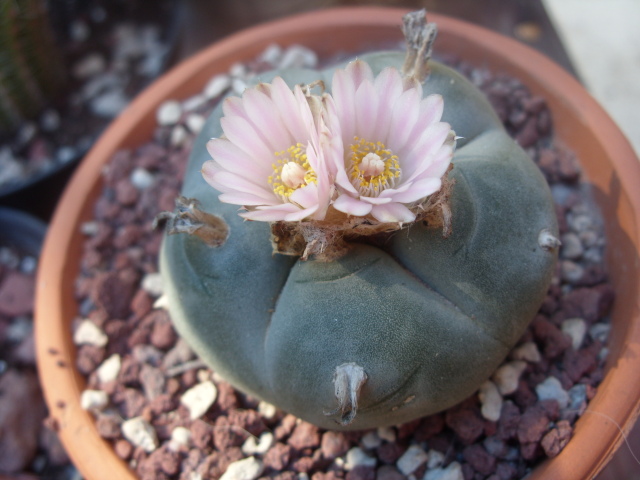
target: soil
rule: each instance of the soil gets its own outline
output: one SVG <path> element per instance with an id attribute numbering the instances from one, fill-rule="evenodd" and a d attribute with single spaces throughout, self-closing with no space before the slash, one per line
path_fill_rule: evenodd
<path id="1" fill-rule="evenodd" d="M 522 478 L 543 459 L 557 455 L 570 440 L 574 422 L 586 408 L 602 378 L 609 324 L 608 315 L 615 296 L 602 261 L 605 244 L 601 223 L 574 154 L 553 141 L 553 120 L 543 98 L 531 94 L 518 80 L 461 63 L 452 58 L 441 59 L 459 69 L 486 93 L 509 132 L 538 165 L 552 188 L 563 242 L 556 274 L 537 316 L 503 365 L 479 393 L 447 411 L 395 427 L 352 433 L 324 431 L 236 390 L 200 362 L 173 330 L 168 312 L 161 307 L 162 293 L 158 280 L 157 257 L 163 232 L 151 229 L 154 217 L 162 210 L 172 211 L 192 142 L 201 122 L 221 96 L 211 94 L 214 84 L 241 90 L 249 75 L 279 63 L 284 54 L 274 47 L 250 65 L 233 67 L 230 75 L 211 81 L 208 98 L 198 96 L 171 105 L 180 113 L 172 119 L 165 117 L 152 142 L 114 156 L 104 173 L 104 190 L 95 205 L 93 220 L 82 226 L 86 239 L 76 291 L 80 311 L 76 320 L 77 368 L 88 378 L 83 404 L 94 413 L 99 432 L 142 479 L 178 479 L 217 478 L 241 469 L 245 478 L 380 479 L 421 478 L 428 480 L 440 478 L 505 480 Z M 202 404 L 194 404 L 189 399 L 196 391 Z M 316 62 L 309 53 L 301 62 Z"/>

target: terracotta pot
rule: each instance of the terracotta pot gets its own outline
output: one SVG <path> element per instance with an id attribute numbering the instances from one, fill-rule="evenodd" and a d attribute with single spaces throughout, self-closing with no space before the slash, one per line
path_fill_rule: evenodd
<path id="1" fill-rule="evenodd" d="M 82 239 L 79 224 L 90 219 L 93 204 L 101 188 L 101 168 L 117 150 L 136 146 L 148 141 L 155 127 L 155 110 L 164 100 L 185 98 L 201 90 L 207 80 L 216 73 L 226 72 L 233 63 L 254 58 L 272 41 L 284 46 L 297 42 L 311 47 L 322 57 L 329 57 L 339 52 L 356 52 L 401 40 L 400 23 L 404 10 L 378 8 L 349 8 L 304 14 L 249 29 L 217 43 L 176 67 L 141 94 L 104 134 L 84 160 L 67 189 L 57 209 L 42 253 L 36 299 L 36 336 L 40 374 L 48 405 L 60 428 L 59 434 L 72 459 L 82 474 L 89 479 L 133 478 L 126 464 L 118 459 L 108 443 L 99 437 L 92 416 L 80 408 L 79 399 L 85 381 L 75 369 L 75 349 L 71 337 L 71 322 L 77 311 L 72 288 L 78 271 Z M 576 424 L 574 436 L 561 454 L 537 467 L 530 479 L 589 479 L 603 468 L 622 441 L 622 431 L 629 431 L 635 419 L 640 401 L 640 334 L 638 247 L 640 243 L 640 164 L 629 144 L 615 124 L 575 79 L 543 56 L 529 48 L 473 25 L 431 14 L 440 31 L 436 45 L 437 52 L 455 53 L 474 64 L 505 72 L 522 80 L 533 92 L 546 98 L 553 115 L 557 139 L 575 152 L 593 186 L 593 192 L 605 218 L 610 272 L 617 295 L 606 375 L 586 413 Z"/>

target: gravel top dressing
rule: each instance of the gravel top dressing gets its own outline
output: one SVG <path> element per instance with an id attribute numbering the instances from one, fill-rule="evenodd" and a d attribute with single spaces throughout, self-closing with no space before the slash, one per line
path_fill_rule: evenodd
<path id="1" fill-rule="evenodd" d="M 518 80 L 465 65 L 449 57 L 440 59 L 460 70 L 487 95 L 511 135 L 539 166 L 551 186 L 560 226 L 562 245 L 556 274 L 543 305 L 515 349 L 477 394 L 447 411 L 400 426 L 353 433 L 325 431 L 237 391 L 198 360 L 187 345 L 177 337 L 164 306 L 156 261 L 163 232 L 151 229 L 154 217 L 160 212 L 173 210 L 191 145 L 213 106 L 229 91 L 241 93 L 252 75 L 275 67 L 292 66 L 318 67 L 315 53 L 302 47 L 281 48 L 272 45 L 257 59 L 212 79 L 202 93 L 191 98 L 164 103 L 158 110 L 158 126 L 153 140 L 133 151 L 117 153 L 104 170 L 104 190 L 94 206 L 94 219 L 82 226 L 86 238 L 76 290 L 79 307 L 73 338 L 78 346 L 77 367 L 87 378 L 87 388 L 82 397 L 83 406 L 94 414 L 99 432 L 142 479 L 260 478 L 301 479 L 486 479 L 522 479 L 540 460 L 557 455 L 570 440 L 574 422 L 586 408 L 602 378 L 610 323 L 607 318 L 614 296 L 603 262 L 605 242 L 601 223 L 574 155 L 553 141 L 553 120 L 543 98 L 532 95 Z"/>

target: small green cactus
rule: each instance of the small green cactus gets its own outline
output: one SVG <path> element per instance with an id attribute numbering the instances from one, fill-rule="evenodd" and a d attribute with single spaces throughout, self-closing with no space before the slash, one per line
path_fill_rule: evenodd
<path id="1" fill-rule="evenodd" d="M 221 136 L 222 106 L 215 110 L 193 148 L 182 192 L 185 197 L 198 198 L 202 209 L 225 220 L 224 244 L 214 249 L 194 235 L 166 236 L 161 253 L 161 270 L 175 326 L 204 360 L 236 387 L 321 427 L 337 429 L 362 429 L 406 422 L 450 407 L 474 393 L 505 358 L 539 308 L 551 280 L 556 259 L 557 222 L 548 186 L 535 165 L 506 132 L 484 96 L 467 80 L 445 65 L 429 62 L 430 74 L 422 87 L 425 96 L 435 92 L 444 98 L 443 120 L 452 126 L 459 138 L 449 177 L 455 181 L 449 200 L 451 235 L 418 222 L 389 236 L 383 244 L 351 243 L 346 253 L 330 261 L 307 260 L 272 253 L 269 224 L 240 219 L 237 206 L 219 202 L 218 194 L 201 179 L 202 164 L 209 159 L 206 148 L 208 138 Z M 320 79 L 331 93 L 334 69 L 320 72 L 305 70 L 278 71 L 260 78 L 264 81 L 279 75 L 291 86 Z M 381 52 L 361 56 L 376 75 L 389 65 L 401 69 L 405 56 L 397 52 Z"/>
<path id="2" fill-rule="evenodd" d="M 0 4 L 0 133 L 12 132 L 26 119 L 34 117 L 56 97 L 64 83 L 64 69 L 61 55 L 54 40 L 52 31 L 48 21 L 47 8 L 44 0 L 3 0 Z"/>

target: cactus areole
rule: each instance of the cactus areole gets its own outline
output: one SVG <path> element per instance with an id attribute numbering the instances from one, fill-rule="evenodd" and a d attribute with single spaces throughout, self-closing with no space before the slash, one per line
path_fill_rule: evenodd
<path id="1" fill-rule="evenodd" d="M 237 388 L 323 428 L 353 430 L 398 424 L 444 410 L 472 395 L 503 361 L 537 311 L 550 284 L 557 255 L 557 221 L 547 183 L 524 151 L 508 136 L 487 100 L 471 83 L 451 69 L 432 60 L 426 65 L 399 52 L 380 52 L 360 56 L 375 76 L 392 66 L 412 80 L 420 79 L 422 97 L 437 93 L 443 100 L 442 122 L 448 123 L 458 138 L 448 179 L 452 185 L 446 207 L 450 215 L 448 236 L 418 215 L 415 222 L 391 221 L 402 228 L 372 242 L 357 236 L 349 238 L 341 254 L 327 259 L 314 249 L 308 257 L 273 254 L 273 222 L 248 221 L 238 216 L 239 205 L 221 202 L 218 192 L 203 180 L 203 164 L 211 159 L 206 146 L 210 138 L 223 136 L 223 107 L 215 109 L 193 147 L 181 194 L 200 203 L 184 203 L 172 227 L 190 215 L 198 218 L 180 230 L 200 234 L 165 236 L 160 262 L 170 313 L 177 329 L 202 359 Z M 376 205 L 410 199 L 399 194 L 408 173 L 403 171 L 392 192 L 371 199 L 345 183 L 327 189 L 321 185 L 319 160 L 293 152 L 270 183 L 284 200 L 299 185 L 313 185 L 314 200 L 327 192 L 330 212 L 344 205 L 348 222 L 369 202 L 379 216 L 409 215 L 405 206 L 375 210 Z M 352 157 L 365 174 L 359 187 L 403 167 L 403 159 L 380 147 L 375 154 Z M 334 66 L 326 71 L 286 70 L 260 76 L 263 83 L 280 76 L 290 88 L 322 80 L 327 94 L 338 96 Z M 284 208 L 306 218 L 293 220 L 292 226 L 319 215 L 302 201 Z M 327 178 L 338 179 L 339 173 L 328 165 Z M 375 219 L 358 223 L 358 228 L 376 223 Z M 356 155 L 364 141 L 355 139 Z M 357 178 L 352 168 L 345 180 Z"/>

